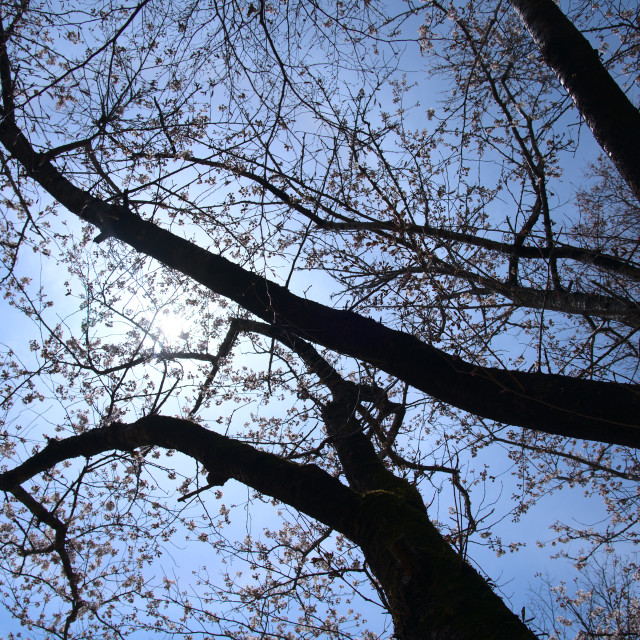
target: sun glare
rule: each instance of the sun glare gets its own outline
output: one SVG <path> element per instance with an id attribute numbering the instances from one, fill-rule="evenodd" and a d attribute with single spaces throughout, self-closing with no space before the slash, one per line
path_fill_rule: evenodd
<path id="1" fill-rule="evenodd" d="M 177 341 L 180 337 L 184 335 L 186 323 L 184 319 L 171 312 L 163 313 L 159 320 L 160 332 L 165 342 L 171 343 Z"/>

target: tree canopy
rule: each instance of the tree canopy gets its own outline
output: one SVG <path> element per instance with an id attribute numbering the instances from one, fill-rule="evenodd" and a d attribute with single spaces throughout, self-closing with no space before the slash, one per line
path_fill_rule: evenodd
<path id="1" fill-rule="evenodd" d="M 640 459 L 639 341 L 640 133 L 639 95 L 640 9 L 631 2 L 478 1 L 474 2 L 265 2 L 60 0 L 3 2 L 0 11 L 0 161 L 4 314 L 10 321 L 2 348 L 2 592 L 5 605 L 30 631 L 61 638 L 118 638 L 139 632 L 188 638 L 535 638 L 537 631 L 557 638 L 572 625 L 581 638 L 634 638 L 640 631 L 636 564 L 619 559 L 638 542 Z M 500 519 L 520 519 L 549 494 L 576 487 L 602 506 L 598 526 L 556 521 L 554 545 L 585 572 L 588 596 L 553 590 L 563 615 L 544 620 L 514 614 L 474 563 L 470 545 L 482 542 L 501 554 L 520 545 L 501 541 Z M 187 537 L 199 546 L 199 565 L 192 586 L 157 569 Z M 514 496 L 484 501 L 506 461 Z M 381 609 L 382 626 L 368 628 L 359 609 L 367 601 Z M 246 504 L 221 502 L 234 481 L 247 487 Z M 259 531 L 236 525 L 255 512 Z M 453 497 L 439 512 L 437 504 L 446 485 Z M 215 559 L 229 570 L 211 570 Z"/>

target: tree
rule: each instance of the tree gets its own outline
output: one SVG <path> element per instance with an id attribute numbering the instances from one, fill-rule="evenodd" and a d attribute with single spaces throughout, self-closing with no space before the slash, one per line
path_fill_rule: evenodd
<path id="1" fill-rule="evenodd" d="M 545 61 L 555 73 L 574 101 L 598 142 L 611 158 L 621 174 L 628 183 L 636 198 L 640 198 L 640 177 L 637 172 L 637 145 L 640 140 L 640 122 L 638 118 L 638 110 L 615 82 L 601 62 L 598 53 L 552 0 L 544 2 L 516 1 L 511 2 L 539 47 Z"/>
<path id="2" fill-rule="evenodd" d="M 549 594 L 543 594 L 538 604 L 543 611 L 542 617 L 551 633 L 545 632 L 550 638 L 568 637 L 568 627 L 578 627 L 578 638 L 586 640 L 605 636 L 622 640 L 638 637 L 638 600 L 637 591 L 638 567 L 634 558 L 622 558 L 616 556 L 607 558 L 604 562 L 596 563 L 585 571 L 585 575 L 576 580 L 576 590 L 568 589 L 565 582 L 551 589 L 552 599 L 547 598 Z"/>
<path id="3" fill-rule="evenodd" d="M 638 480 L 639 406 L 637 387 L 638 247 L 633 225 L 613 231 L 597 197 L 606 193 L 627 213 L 632 207 L 608 179 L 581 194 L 582 218 L 573 213 L 569 228 L 554 229 L 554 188 L 574 141 L 565 133 L 579 117 L 539 57 L 513 10 L 501 4 L 407 6 L 395 17 L 376 4 L 160 3 L 144 0 L 133 6 L 8 3 L 2 9 L 0 52 L 2 166 L 5 198 L 4 283 L 12 304 L 37 322 L 42 337 L 32 343 L 33 364 L 9 348 L 4 371 L 5 455 L 11 460 L 0 477 L 6 495 L 5 568 L 22 592 L 13 608 L 27 624 L 61 637 L 123 634 L 124 624 L 181 633 L 238 637 L 347 636 L 349 632 L 318 616 L 307 595 L 333 606 L 332 581 L 363 573 L 375 587 L 399 638 L 535 637 L 466 560 L 467 540 L 480 526 L 458 463 L 460 455 L 503 444 L 528 478 L 530 497 L 516 508 L 532 507 L 536 493 L 572 482 L 599 488 L 620 513 L 607 527 L 605 544 L 635 533 L 637 500 L 620 498 Z M 167 583 L 164 597 L 145 585 L 144 566 L 170 537 L 181 510 L 159 503 L 152 470 L 166 465 L 157 448 L 180 452 L 198 463 L 180 488 L 187 504 L 232 478 L 314 520 L 294 526 L 287 517 L 271 552 L 250 538 L 233 548 L 247 556 L 258 586 L 205 584 L 220 601 L 234 592 L 250 615 L 225 619 L 204 595 L 196 605 Z M 433 128 L 413 130 L 412 87 L 400 73 L 401 47 L 408 35 L 452 86 L 442 116 L 427 110 Z M 32 286 L 20 273 L 28 246 L 69 270 L 65 291 L 82 313 L 51 321 L 49 292 Z M 430 518 L 418 485 L 438 472 L 450 477 L 460 503 L 455 527 L 443 534 Z M 288 405 L 286 415 L 253 416 L 240 428 L 227 405 L 255 399 L 256 392 Z M 313 269 L 334 276 L 343 305 L 308 300 L 300 277 Z M 34 436 L 16 406 L 46 407 L 56 431 Z M 636 25 L 623 7 L 596 27 L 605 44 L 617 28 L 630 38 Z M 266 358 L 256 374 L 231 355 L 239 342 Z M 631 46 L 611 57 L 612 72 L 638 54 Z M 600 131 L 618 112 L 583 116 Z M 145 596 L 148 619 L 124 610 Z M 185 614 L 170 622 L 160 603 L 179 605 Z M 300 599 L 301 619 L 289 622 L 294 598 Z M 375 106 L 391 93 L 394 115 Z M 180 334 L 170 337 L 171 317 L 180 318 Z M 598 545 L 597 532 L 580 532 L 581 538 Z M 519 347 L 499 345 L 507 331 Z M 211 517 L 203 541 L 219 525 Z M 621 175 L 637 195 L 632 175 Z M 615 159 L 616 141 L 604 144 Z"/>

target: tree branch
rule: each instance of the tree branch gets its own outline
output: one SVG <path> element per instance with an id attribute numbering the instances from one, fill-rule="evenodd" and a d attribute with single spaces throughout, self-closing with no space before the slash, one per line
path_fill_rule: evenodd
<path id="1" fill-rule="evenodd" d="M 158 446 L 177 450 L 199 461 L 209 472 L 233 478 L 254 489 L 288 504 L 350 537 L 354 535 L 352 519 L 359 499 L 357 494 L 315 465 L 299 465 L 214 432 L 192 422 L 177 418 L 155 415 L 145 417 L 131 424 L 116 423 L 61 440 L 52 440 L 39 452 L 17 467 L 0 475 L 0 490 L 11 491 L 29 479 L 63 461 L 78 457 L 89 457 L 111 450 L 132 451 L 141 446 Z"/>
<path id="2" fill-rule="evenodd" d="M 406 233 L 425 236 L 438 240 L 446 240 L 486 249 L 505 255 L 526 259 L 570 259 L 584 264 L 596 266 L 611 272 L 619 274 L 636 281 L 640 281 L 640 266 L 633 262 L 597 251 L 569 245 L 556 245 L 543 247 L 527 246 L 523 244 L 535 217 L 535 210 L 529 223 L 517 234 L 514 243 L 496 241 L 486 237 L 425 224 L 408 224 L 401 229 Z M 339 222 L 320 217 L 316 212 L 291 195 L 284 189 L 273 184 L 266 178 L 242 167 L 237 167 L 226 162 L 187 155 L 185 161 L 227 171 L 237 176 L 246 178 L 258 184 L 284 204 L 290 207 L 310 220 L 319 229 L 340 233 L 364 231 L 387 234 L 398 230 L 398 222 L 394 220 L 349 220 L 342 215 L 343 222 Z M 156 154 L 160 158 L 173 158 L 167 154 Z M 327 213 L 334 214 L 329 209 Z"/>
<path id="3" fill-rule="evenodd" d="M 137 250 L 186 275 L 215 292 L 235 302 L 264 321 L 275 324 L 304 339 L 367 362 L 406 382 L 441 401 L 482 417 L 513 425 L 576 438 L 640 447 L 640 393 L 636 386 L 571 378 L 559 375 L 506 370 L 476 365 L 449 355 L 409 335 L 347 310 L 340 310 L 299 297 L 280 285 L 241 267 L 137 216 L 124 206 L 106 203 L 75 186 L 52 165 L 38 154 L 15 124 L 6 118 L 0 122 L 0 140 L 23 166 L 29 175 L 70 211 Z"/>
<path id="4" fill-rule="evenodd" d="M 545 62 L 554 72 L 582 115 L 597 141 L 611 159 L 636 196 L 640 201 L 640 164 L 637 159 L 640 146 L 640 113 L 613 79 L 602 63 L 597 51 L 564 14 L 553 0 L 509 0 L 539 48 Z"/>

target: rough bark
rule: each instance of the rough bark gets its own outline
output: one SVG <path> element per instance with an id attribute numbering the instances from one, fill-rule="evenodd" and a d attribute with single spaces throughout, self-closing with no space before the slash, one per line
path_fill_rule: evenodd
<path id="1" fill-rule="evenodd" d="M 485 580 L 450 547 L 428 519 L 423 505 L 412 498 L 408 490 L 372 491 L 365 494 L 357 515 L 360 528 L 357 541 L 384 590 L 390 611 L 393 616 L 396 636 L 402 640 L 534 640 L 536 636 L 525 625 L 493 592 Z"/>
<path id="2" fill-rule="evenodd" d="M 632 189 L 636 197 L 640 200 L 640 117 L 638 109 L 633 105 L 608 72 L 590 43 L 562 12 L 553 0 L 509 0 L 539 48 L 544 60 L 557 76 L 588 125 L 597 141 L 614 163 L 622 176 Z"/>
<path id="3" fill-rule="evenodd" d="M 186 420 L 154 415 L 130 424 L 117 423 L 59 441 L 50 441 L 44 448 L 21 465 L 0 475 L 0 490 L 15 491 L 20 484 L 64 461 L 77 457 L 89 457 L 111 450 L 131 451 L 139 447 L 152 445 L 175 449 L 198 460 L 207 470 L 222 478 L 233 478 L 261 492 L 284 502 L 344 534 L 361 547 L 382 588 L 395 624 L 396 636 L 402 640 L 444 639 L 449 640 L 532 640 L 536 638 L 493 592 L 485 580 L 454 552 L 431 523 L 417 490 L 385 469 L 367 438 L 357 429 L 347 447 L 359 451 L 347 464 L 350 475 L 360 477 L 362 492 L 353 491 L 315 465 L 300 465 L 213 432 Z M 339 423 L 340 408 L 334 408 L 334 415 Z M 362 464 L 369 470 L 361 475 Z"/>

